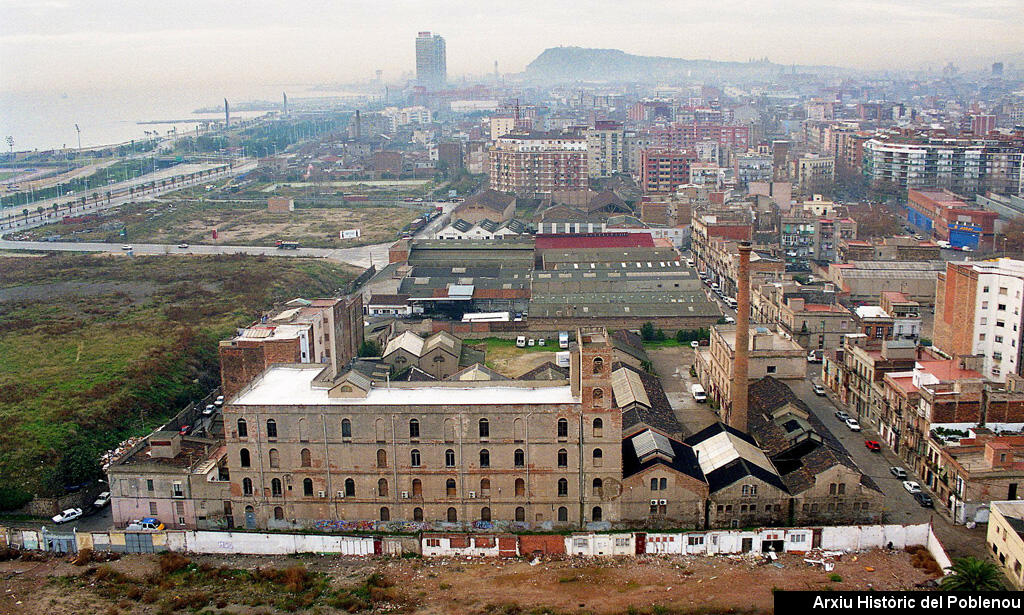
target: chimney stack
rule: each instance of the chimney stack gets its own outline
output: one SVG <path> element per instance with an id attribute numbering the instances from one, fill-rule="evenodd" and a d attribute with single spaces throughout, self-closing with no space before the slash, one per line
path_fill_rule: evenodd
<path id="1" fill-rule="evenodd" d="M 748 361 L 750 309 L 750 262 L 751 242 L 744 241 L 739 243 L 739 259 L 735 345 L 735 356 L 733 370 L 733 380 L 731 388 L 731 402 L 727 420 L 728 425 L 742 432 L 747 433 L 749 370 Z"/>

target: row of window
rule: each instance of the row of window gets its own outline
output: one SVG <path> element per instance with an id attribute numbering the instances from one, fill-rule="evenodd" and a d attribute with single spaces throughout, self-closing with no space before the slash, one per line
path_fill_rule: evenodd
<path id="1" fill-rule="evenodd" d="M 413 440 L 421 438 L 420 423 L 418 419 L 410 419 L 408 426 L 408 437 Z M 478 422 L 478 434 L 481 439 L 490 438 L 490 424 L 488 419 L 482 417 Z M 273 439 L 278 437 L 277 423 L 275 419 L 266 419 L 266 438 Z M 562 418 L 557 421 L 557 438 L 562 439 L 568 438 L 568 419 Z M 245 418 L 239 418 L 236 424 L 238 438 L 248 438 L 248 424 Z M 525 437 L 522 419 L 514 419 L 514 440 L 523 441 Z M 378 441 L 385 441 L 386 422 L 382 419 L 377 419 L 375 436 Z M 595 418 L 592 423 L 592 437 L 603 437 L 603 419 Z M 346 418 L 341 421 L 342 438 L 352 438 L 351 420 Z M 299 441 L 305 441 L 309 439 L 305 427 L 305 418 L 300 418 Z M 449 426 L 446 421 L 445 436 L 446 441 L 454 441 L 454 424 L 449 434 Z M 599 399 L 603 397 L 602 389 L 594 389 L 594 399 Z"/>
<path id="2" fill-rule="evenodd" d="M 459 522 L 457 509 L 453 507 L 448 507 L 445 514 L 445 520 L 450 523 Z M 478 521 L 492 522 L 492 515 L 490 507 L 481 507 Z M 514 512 L 514 521 L 521 522 L 526 522 L 526 511 L 524 507 L 515 507 Z M 568 508 L 563 506 L 557 509 L 557 522 L 568 522 Z M 391 521 L 390 507 L 380 507 L 379 512 L 379 520 L 384 521 Z M 602 507 L 594 507 L 591 512 L 592 521 L 601 521 L 603 517 Z M 416 506 L 413 510 L 413 521 L 424 521 L 424 510 Z M 284 509 L 280 505 L 273 508 L 274 520 L 284 520 Z M 440 539 L 427 539 L 427 546 L 440 546 Z M 438 541 L 431 545 L 432 540 Z"/>
<path id="3" fill-rule="evenodd" d="M 239 452 L 239 459 L 240 467 L 245 468 L 251 467 L 252 460 L 250 451 L 246 448 L 241 448 Z M 280 468 L 280 453 L 275 447 L 268 450 L 269 468 Z M 525 450 L 516 448 L 513 454 L 513 467 L 520 468 L 525 467 Z M 376 464 L 378 468 L 388 468 L 388 455 L 386 449 L 378 449 L 376 456 Z M 410 467 L 422 467 L 422 457 L 420 449 L 411 449 L 410 454 Z M 490 468 L 490 451 L 482 448 L 479 452 L 479 468 Z M 456 465 L 456 455 L 454 449 L 446 449 L 445 454 L 445 467 L 453 469 Z M 303 448 L 300 452 L 300 467 L 311 467 L 311 453 L 309 449 Z M 560 448 L 557 454 L 557 467 L 568 467 L 568 451 Z M 594 467 L 600 467 L 603 462 L 603 450 L 596 447 L 591 454 Z"/>
<path id="4" fill-rule="evenodd" d="M 337 494 L 346 497 L 356 497 L 356 485 L 354 479 L 349 478 L 344 481 L 344 491 Z M 389 497 L 389 483 L 387 479 L 381 478 L 373 495 L 377 497 Z M 445 481 L 445 496 L 451 498 L 458 497 L 456 480 L 450 478 Z M 524 479 L 516 478 L 514 482 L 514 496 L 519 497 L 526 497 L 526 484 Z M 278 478 L 273 478 L 270 485 L 272 497 L 283 497 L 282 481 Z M 557 482 L 557 494 L 561 497 L 567 497 L 569 493 L 569 481 L 565 478 L 560 478 Z M 411 497 L 417 498 L 422 496 L 422 480 L 413 478 L 411 485 Z M 303 490 L 303 496 L 311 498 L 314 494 L 314 488 L 312 479 L 306 478 L 302 480 Z M 244 496 L 252 496 L 254 492 L 253 480 L 247 477 L 242 480 L 242 491 Z M 600 498 L 603 494 L 603 479 L 595 478 L 592 482 L 592 495 Z M 485 478 L 480 481 L 480 497 L 489 497 L 491 490 L 491 479 Z"/>

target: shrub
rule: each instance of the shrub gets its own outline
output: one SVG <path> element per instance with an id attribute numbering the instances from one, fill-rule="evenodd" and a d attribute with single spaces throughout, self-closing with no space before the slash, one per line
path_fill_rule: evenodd
<path id="1" fill-rule="evenodd" d="M 189 559 L 177 553 L 168 552 L 161 554 L 158 561 L 160 569 L 163 574 L 171 574 L 183 569 L 191 563 Z"/>
<path id="2" fill-rule="evenodd" d="M 839 574 L 833 573 L 829 575 L 829 581 L 839 583 L 837 582 L 842 582 L 842 578 Z"/>

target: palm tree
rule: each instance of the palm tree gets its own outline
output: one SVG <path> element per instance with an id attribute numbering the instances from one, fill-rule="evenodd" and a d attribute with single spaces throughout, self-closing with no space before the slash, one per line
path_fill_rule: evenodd
<path id="1" fill-rule="evenodd" d="M 952 567 L 948 569 L 951 574 L 943 578 L 940 583 L 941 590 L 950 591 L 999 591 L 1005 589 L 1002 571 L 993 562 L 968 556 L 955 560 Z"/>

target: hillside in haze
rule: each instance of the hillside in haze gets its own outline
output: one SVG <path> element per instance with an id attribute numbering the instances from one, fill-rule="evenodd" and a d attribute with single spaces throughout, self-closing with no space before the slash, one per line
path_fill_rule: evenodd
<path id="1" fill-rule="evenodd" d="M 776 64 L 768 61 L 738 62 L 686 59 L 628 54 L 620 50 L 571 47 L 547 48 L 525 68 L 524 76 L 532 82 L 610 81 L 664 82 L 670 80 L 705 79 L 709 78 L 730 79 L 773 79 L 786 72 L 813 72 L 819 74 L 847 74 L 854 71 L 835 67 L 792 66 Z"/>

